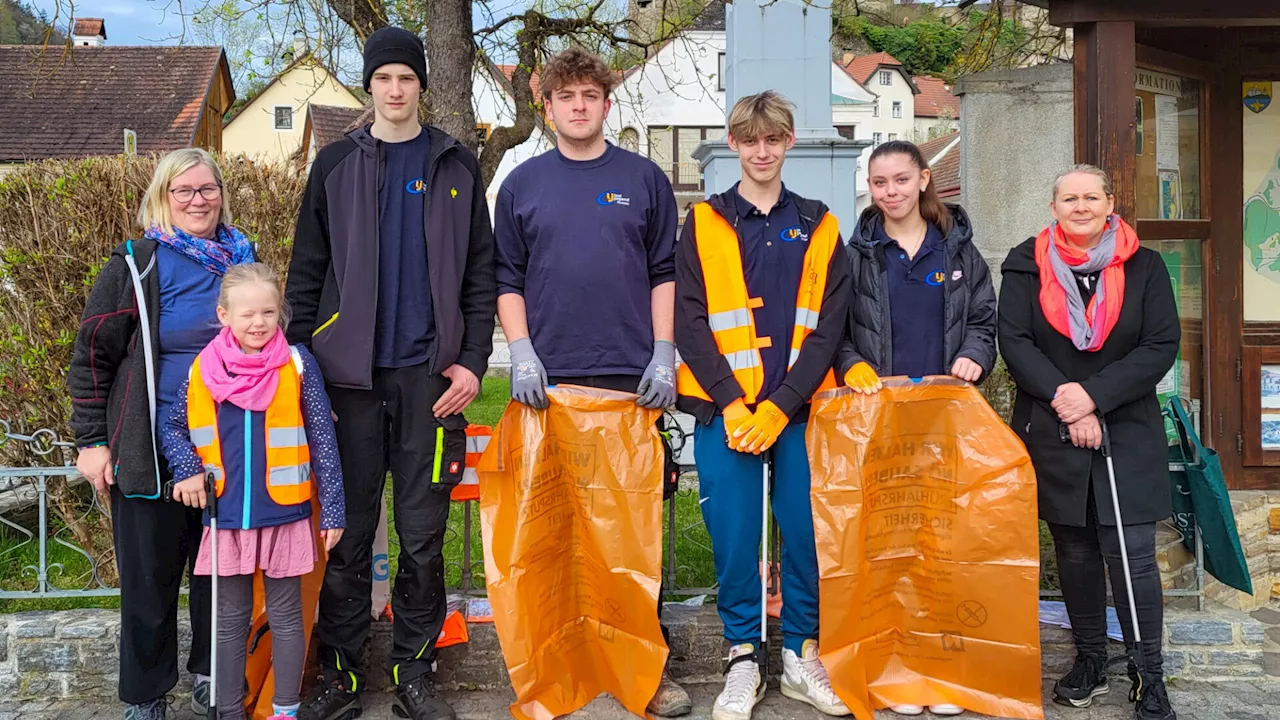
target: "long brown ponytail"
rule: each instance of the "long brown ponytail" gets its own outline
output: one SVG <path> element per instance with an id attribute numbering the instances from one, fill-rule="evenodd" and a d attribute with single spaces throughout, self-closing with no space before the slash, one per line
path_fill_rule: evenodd
<path id="1" fill-rule="evenodd" d="M 949 233 L 953 225 L 952 213 L 941 201 L 937 193 L 936 184 L 931 176 L 929 183 L 922 192 L 919 201 L 919 212 L 926 221 L 936 226 L 944 237 Z M 907 155 L 919 170 L 930 170 L 929 166 L 918 146 L 911 142 L 902 140 L 892 140 L 878 145 L 868 159 L 867 171 L 875 160 L 888 155 L 897 154 Z"/>

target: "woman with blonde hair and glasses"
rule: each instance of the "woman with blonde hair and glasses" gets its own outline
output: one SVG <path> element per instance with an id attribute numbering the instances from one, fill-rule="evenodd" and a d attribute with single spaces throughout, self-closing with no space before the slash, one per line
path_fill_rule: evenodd
<path id="1" fill-rule="evenodd" d="M 221 329 L 215 310 L 222 277 L 228 266 L 255 261 L 253 246 L 233 224 L 225 198 L 222 172 L 210 153 L 190 148 L 171 152 L 160 160 L 136 216 L 144 236 L 117 247 L 97 276 L 86 302 L 67 379 L 73 405 L 71 424 L 79 451 L 76 467 L 111 504 L 121 595 L 119 696 L 127 705 L 125 720 L 153 720 L 166 718 L 165 696 L 178 682 L 177 616 L 179 591 L 185 570 L 194 566 L 202 532 L 202 511 L 181 502 L 203 488 L 174 480 L 156 445 L 156 425 L 176 396 L 196 355 Z M 192 575 L 190 586 L 192 641 L 188 670 L 193 673 L 192 711 L 203 717 L 208 705 L 210 577 Z"/>
<path id="2" fill-rule="evenodd" d="M 1117 610 L 1130 655 L 1131 699 L 1137 720 L 1174 720 L 1162 674 L 1162 588 L 1155 555 L 1155 523 L 1171 515 L 1166 435 L 1155 388 L 1175 361 L 1180 341 L 1180 325 L 1168 272 L 1158 252 L 1141 247 L 1135 230 L 1116 214 L 1110 177 L 1096 166 L 1076 165 L 1059 175 L 1053 186 L 1051 223 L 1037 236 L 1014 248 L 1003 263 L 998 325 L 1000 349 L 1018 389 L 1011 424 L 1026 445 L 1036 473 L 1040 518 L 1047 522 L 1054 540 L 1062 590 L 1078 656 L 1071 671 L 1054 685 L 1054 700 L 1081 709 L 1109 690 L 1107 677 L 1106 584 L 1109 569 Z M 1142 647 L 1136 647 L 1129 599 L 1135 606 Z M 1105 441 L 1114 464 L 1115 499 L 1103 447 Z M 1132 595 L 1125 590 L 1128 572 Z"/>

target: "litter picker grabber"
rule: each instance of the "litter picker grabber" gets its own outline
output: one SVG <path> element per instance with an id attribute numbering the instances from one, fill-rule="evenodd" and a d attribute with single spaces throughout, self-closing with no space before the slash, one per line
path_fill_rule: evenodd
<path id="1" fill-rule="evenodd" d="M 206 507 L 210 520 L 211 595 L 210 632 L 210 690 L 208 712 L 208 720 L 217 720 L 217 678 L 218 618 L 218 534 L 217 530 L 218 504 L 216 489 L 216 479 L 213 472 L 206 472 L 205 480 L 206 498 Z"/>
<path id="2" fill-rule="evenodd" d="M 1125 584 L 1125 588 L 1134 642 L 1132 647 L 1128 649 L 1129 659 L 1137 670 L 1137 677 L 1133 679 L 1134 684 L 1130 696 L 1130 701 L 1137 702 L 1142 699 L 1147 671 L 1147 667 L 1137 613 L 1123 520 L 1119 498 L 1109 430 L 1105 419 L 1098 414 L 1102 437 L 1101 451 L 1106 461 L 1112 507 L 1115 518 Z M 1063 424 L 1059 430 L 1061 440 L 1066 443 L 1069 439 L 1067 427 Z"/>
<path id="3" fill-rule="evenodd" d="M 760 669 L 762 686 L 767 683 L 768 671 L 768 617 L 767 613 L 769 578 L 769 514 L 770 506 L 769 502 L 773 468 L 773 453 L 771 448 L 762 454 L 762 497 L 761 552 L 761 568 L 760 645 L 758 649 L 758 662 Z"/>

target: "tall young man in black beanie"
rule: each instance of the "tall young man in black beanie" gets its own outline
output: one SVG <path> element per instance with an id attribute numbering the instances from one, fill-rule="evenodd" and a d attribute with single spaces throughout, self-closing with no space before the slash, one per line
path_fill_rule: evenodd
<path id="1" fill-rule="evenodd" d="M 394 620 L 390 670 L 396 686 L 395 711 L 413 720 L 447 720 L 456 714 L 437 694 L 434 682 L 435 643 L 446 617 L 443 548 L 451 488 L 462 479 L 466 450 L 464 409 L 477 395 L 491 350 L 496 304 L 492 233 L 481 176 L 475 156 L 451 136 L 418 122 L 418 103 L 427 81 L 424 49 L 420 38 L 400 28 L 384 28 L 371 35 L 365 43 L 363 81 L 376 109 L 374 121 L 321 150 L 313 163 L 297 225 L 286 293 L 294 314 L 288 329 L 289 342 L 309 344 L 323 371 L 335 414 L 348 511 L 346 534 L 329 556 L 316 625 L 326 682 L 298 715 L 313 720 L 348 720 L 361 714 L 359 693 L 367 684 L 360 653 L 370 629 L 371 553 L 387 471 L 391 473 L 395 516 L 401 547 L 392 600 Z"/>

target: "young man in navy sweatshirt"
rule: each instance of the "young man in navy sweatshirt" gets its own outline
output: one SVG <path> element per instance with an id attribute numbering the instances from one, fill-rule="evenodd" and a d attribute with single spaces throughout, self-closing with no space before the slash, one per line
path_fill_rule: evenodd
<path id="1" fill-rule="evenodd" d="M 553 57 L 541 72 L 541 91 L 557 131 L 557 147 L 516 167 L 503 183 L 495 207 L 495 227 L 499 316 L 512 353 L 512 399 L 538 409 L 547 407 L 546 385 L 566 383 L 639 393 L 638 405 L 663 409 L 676 401 L 673 344 L 674 256 L 678 216 L 670 181 L 653 161 L 605 142 L 603 131 L 615 75 L 601 59 L 576 47 Z M 665 672 L 648 711 L 659 716 L 684 715 L 692 709 L 688 696 Z"/>

